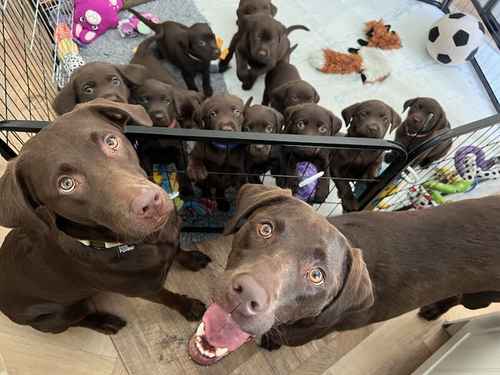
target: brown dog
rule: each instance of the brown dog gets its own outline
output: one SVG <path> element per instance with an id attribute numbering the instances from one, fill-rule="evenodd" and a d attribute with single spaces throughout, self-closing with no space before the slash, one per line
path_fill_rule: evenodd
<path id="1" fill-rule="evenodd" d="M 130 117 L 135 123 L 151 126 L 150 119 L 141 107 L 98 99 L 78 106 L 71 112 L 61 117 L 26 143 L 20 155 L 8 164 L 6 172 L 0 179 L 0 225 L 14 229 L 6 238 L 0 252 L 0 310 L 16 323 L 27 325 L 44 332 L 58 333 L 74 326 L 86 327 L 108 334 L 116 334 L 126 323 L 120 317 L 94 310 L 90 298 L 102 291 L 109 291 L 135 297 L 139 297 L 174 308 L 190 320 L 197 320 L 205 309 L 201 302 L 168 291 L 163 287 L 170 265 L 176 257 L 192 269 L 198 269 L 206 265 L 208 258 L 201 253 L 178 251 L 179 224 L 173 203 L 162 189 L 148 180 L 140 166 L 134 149 L 123 133 L 123 125 Z"/>
<path id="2" fill-rule="evenodd" d="M 342 202 L 343 207 L 345 211 L 357 211 L 359 208 L 348 181 L 334 178 L 373 179 L 379 175 L 383 159 L 383 151 L 339 149 L 333 152 L 331 167 L 331 173 L 338 191 L 338 195 Z M 375 138 L 383 139 L 389 130 L 392 131 L 398 128 L 401 124 L 401 118 L 390 106 L 383 102 L 378 100 L 370 100 L 363 102 L 354 104 L 342 111 L 342 116 L 348 128 L 347 137 Z"/>
<path id="3" fill-rule="evenodd" d="M 220 53 L 220 49 L 217 47 L 215 35 L 210 27 L 207 23 L 196 23 L 189 27 L 173 21 L 167 21 L 160 24 L 157 24 L 149 20 L 133 9 L 127 9 L 136 16 L 156 33 L 155 38 L 163 58 L 168 60 L 181 70 L 183 77 L 188 89 L 196 91 L 198 90 L 194 79 L 197 74 L 202 74 L 203 84 L 203 89 L 205 96 L 210 97 L 213 93 L 210 80 L 210 61 L 219 59 Z"/>
<path id="4" fill-rule="evenodd" d="M 223 72 L 227 70 L 234 53 L 236 53 L 237 67 L 237 73 L 238 77 L 242 83 L 242 89 L 246 90 L 250 90 L 259 76 L 265 74 L 273 69 L 279 61 L 284 60 L 288 61 L 289 56 L 290 44 L 288 36 L 294 30 L 302 30 L 309 31 L 308 28 L 302 25 L 297 25 L 286 27 L 271 16 L 267 14 L 259 13 L 242 17 L 238 22 L 238 32 L 234 35 L 229 48 L 229 52 L 225 59 L 220 61 L 219 66 L 219 71 Z"/>
<path id="5" fill-rule="evenodd" d="M 130 64 L 128 65 L 115 65 L 103 62 L 91 62 L 77 69 L 72 75 L 70 80 L 54 99 L 53 106 L 56 113 L 60 115 L 70 111 L 79 103 L 87 102 L 98 98 L 102 98 L 124 103 L 128 103 L 130 92 L 130 87 L 142 84 L 147 77 L 147 71 L 143 66 Z"/>
<path id="6" fill-rule="evenodd" d="M 302 79 L 297 68 L 285 60 L 281 60 L 271 71 L 266 74 L 265 83 L 265 89 L 262 104 L 271 106 L 282 113 L 290 106 L 307 103 L 319 103 L 320 97 L 315 88 L 310 84 Z M 293 46 L 290 53 L 297 47 Z"/>
<path id="7" fill-rule="evenodd" d="M 205 143 L 197 142 L 189 158 L 187 172 L 190 179 L 202 188 L 204 196 L 211 197 L 211 190 L 214 189 L 219 210 L 225 211 L 229 210 L 229 204 L 225 198 L 225 192 L 228 187 L 239 188 L 244 182 L 243 177 L 231 175 L 244 173 L 244 147 L 239 144 L 228 144 L 215 142 Z M 198 123 L 201 129 L 235 132 L 241 131 L 244 119 L 245 105 L 239 97 L 232 95 L 215 95 L 204 102 L 197 113 Z M 252 99 L 247 102 L 248 106 Z"/>
<path id="8" fill-rule="evenodd" d="M 260 133 L 264 135 L 276 133 L 280 133 L 282 129 L 284 119 L 282 114 L 272 108 L 260 105 L 253 105 L 246 108 L 244 115 L 243 131 L 247 132 Z M 245 170 L 249 175 L 249 182 L 254 183 L 261 183 L 261 176 L 268 172 L 272 166 L 276 156 L 271 145 L 261 144 L 252 144 L 245 147 Z"/>
<path id="9" fill-rule="evenodd" d="M 272 4 L 271 0 L 240 0 L 239 5 L 237 9 L 237 14 L 238 20 L 245 16 L 260 13 L 269 15 L 273 17 L 277 14 L 277 10 L 276 6 Z"/>
<path id="10" fill-rule="evenodd" d="M 395 140 L 403 145 L 409 150 L 414 148 L 438 134 L 451 129 L 450 124 L 442 107 L 435 99 L 423 97 L 420 97 L 408 100 L 404 103 L 404 112 L 409 108 L 408 116 L 401 126 L 396 132 Z M 453 141 L 451 139 L 432 148 L 416 159 L 413 164 L 418 165 L 423 168 L 428 168 L 433 162 L 438 160 L 445 156 L 452 146 Z"/>
<path id="11" fill-rule="evenodd" d="M 199 363 L 212 364 L 253 337 L 263 335 L 260 345 L 273 350 L 282 345 L 297 346 L 322 337 L 334 331 L 349 330 L 392 318 L 422 306 L 421 315 L 428 319 L 435 319 L 452 306 L 460 303 L 469 308 L 480 308 L 500 300 L 499 248 L 500 244 L 500 196 L 460 202 L 424 210 L 393 213 L 375 212 L 355 213 L 326 218 L 307 205 L 291 196 L 289 191 L 262 185 L 246 185 L 239 191 L 236 213 L 225 228 L 225 234 L 234 234 L 225 274 L 214 290 L 213 303 L 203 317 L 203 329 L 198 329 L 189 346 L 190 356 Z M 196 342 L 201 342 L 206 351 L 223 354 L 207 358 L 197 348 Z"/>
<path id="12" fill-rule="evenodd" d="M 177 85 L 176 81 L 170 74 L 164 66 L 162 66 L 162 62 L 160 58 L 156 55 L 156 51 L 152 48 L 156 42 L 156 38 L 151 37 L 142 41 L 139 45 L 130 63 L 131 64 L 142 65 L 147 69 L 147 73 L 149 78 L 155 79 L 170 85 Z"/>
<path id="13" fill-rule="evenodd" d="M 329 195 L 330 173 L 330 164 L 331 154 L 328 149 L 312 148 L 304 148 L 291 146 L 281 147 L 280 158 L 280 169 L 279 174 L 290 177 L 280 177 L 276 179 L 277 185 L 284 188 L 288 188 L 292 190 L 294 194 L 298 192 L 299 177 L 305 177 L 297 170 L 299 162 L 307 162 L 312 164 L 316 168 L 318 172 L 324 172 L 324 176 L 320 179 L 313 195 L 308 195 L 305 200 L 312 203 L 323 203 Z M 342 121 L 338 118 L 330 111 L 316 104 L 309 103 L 289 107 L 285 112 L 285 133 L 306 136 L 333 136 L 337 134 L 342 126 Z"/>

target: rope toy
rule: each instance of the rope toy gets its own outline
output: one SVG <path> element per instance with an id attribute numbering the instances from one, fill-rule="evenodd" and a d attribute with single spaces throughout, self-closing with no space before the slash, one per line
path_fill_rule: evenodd
<path id="1" fill-rule="evenodd" d="M 459 175 L 464 179 L 471 182 L 475 185 L 481 182 L 498 179 L 500 178 L 500 166 L 495 158 L 486 159 L 486 153 L 479 147 L 470 145 L 468 146 L 463 146 L 457 150 L 454 157 L 455 167 Z"/>

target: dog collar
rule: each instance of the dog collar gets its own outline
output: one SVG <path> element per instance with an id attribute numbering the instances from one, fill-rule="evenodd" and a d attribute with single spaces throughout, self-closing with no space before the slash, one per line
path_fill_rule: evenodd
<path id="1" fill-rule="evenodd" d="M 407 127 L 406 131 L 406 135 L 410 137 L 417 138 L 421 138 L 429 136 L 429 135 L 431 132 L 420 133 L 418 132 L 414 134 L 410 134 Z"/>
<path id="2" fill-rule="evenodd" d="M 203 60 L 195 56 L 188 51 L 186 53 L 188 57 L 197 62 L 199 62 Z"/>
<path id="3" fill-rule="evenodd" d="M 78 239 L 77 241 L 84 246 L 93 248 L 99 250 L 117 251 L 120 255 L 131 251 L 135 249 L 135 245 L 126 244 L 124 243 L 112 242 L 85 240 Z"/>
<path id="4" fill-rule="evenodd" d="M 223 143 L 211 142 L 212 145 L 216 148 L 220 150 L 232 150 L 240 146 L 240 144 L 234 143 Z"/>

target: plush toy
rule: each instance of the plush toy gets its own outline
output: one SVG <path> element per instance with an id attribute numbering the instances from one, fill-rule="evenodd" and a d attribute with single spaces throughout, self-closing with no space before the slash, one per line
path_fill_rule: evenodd
<path id="1" fill-rule="evenodd" d="M 463 146 L 457 150 L 454 157 L 455 167 L 458 173 L 462 178 L 475 184 L 489 180 L 494 180 L 500 178 L 500 165 L 497 159 L 493 158 L 487 159 L 484 151 L 480 147 L 469 145 L 471 146 Z"/>
<path id="2" fill-rule="evenodd" d="M 349 53 L 344 53 L 328 49 L 324 49 L 318 52 L 314 52 L 310 55 L 309 60 L 310 64 L 318 70 L 324 73 L 345 74 L 358 73 L 364 84 L 379 82 L 383 81 L 391 75 L 391 69 L 387 59 L 379 49 L 371 47 L 362 47 L 358 49 L 349 49 Z"/>
<path id="3" fill-rule="evenodd" d="M 383 20 L 373 20 L 365 23 L 365 33 L 368 39 L 368 40 L 359 39 L 358 42 L 361 46 L 365 46 L 372 47 L 389 50 L 390 49 L 400 49 L 402 46 L 401 40 L 398 34 L 393 30 L 391 30 L 391 26 L 384 24 Z"/>
<path id="4" fill-rule="evenodd" d="M 75 0 L 74 7 L 73 30 L 73 35 L 81 44 L 89 44 L 109 29 L 117 27 L 119 21 L 118 12 L 123 8 L 124 0 Z"/>
<path id="5" fill-rule="evenodd" d="M 131 38 L 136 37 L 140 34 L 143 35 L 148 35 L 153 31 L 145 24 L 139 20 L 137 16 L 134 15 L 128 18 L 120 20 L 118 24 L 118 30 L 121 36 L 125 38 Z M 160 19 L 152 14 L 147 12 L 143 12 L 145 13 L 141 13 L 145 18 L 155 23 L 160 23 Z"/>
<path id="6" fill-rule="evenodd" d="M 441 64 L 450 65 L 462 64 L 472 59 L 477 52 L 484 38 L 485 30 L 483 24 L 474 17 L 463 13 L 451 13 L 444 16 L 429 29 L 427 44 L 427 50 L 431 57 Z"/>
<path id="7" fill-rule="evenodd" d="M 223 40 L 221 37 L 217 36 L 216 39 L 216 44 L 219 49 L 220 49 L 221 53 L 219 58 L 220 60 L 224 60 L 227 56 L 229 52 L 229 49 L 227 48 L 223 48 Z"/>
<path id="8" fill-rule="evenodd" d="M 70 28 L 66 23 L 61 23 L 56 26 L 54 38 L 56 42 L 56 49 L 57 55 L 61 63 L 62 70 L 64 73 L 61 77 L 61 82 L 58 82 L 59 87 L 63 87 L 73 72 L 81 66 L 85 64 L 83 57 L 79 54 L 79 49 L 75 42 L 72 40 L 72 36 Z"/>
<path id="9" fill-rule="evenodd" d="M 417 209 L 415 210 L 431 207 L 437 206 L 437 203 L 433 199 L 432 195 L 422 186 L 411 186 L 408 190 L 408 197 L 410 201 L 410 209 Z"/>
<path id="10" fill-rule="evenodd" d="M 190 200 L 185 202 L 183 206 L 182 216 L 187 220 L 196 219 L 194 218 L 201 217 L 212 216 L 215 212 L 217 208 L 217 204 L 216 201 L 206 198 L 201 198 L 198 200 Z"/>
<path id="11" fill-rule="evenodd" d="M 312 200 L 315 196 L 319 181 L 318 179 L 321 177 L 322 173 L 317 171 L 318 169 L 313 163 L 305 161 L 307 162 L 298 162 L 296 166 L 296 176 L 300 176 L 301 182 L 300 181 L 296 191 L 295 196 L 303 201 L 307 202 Z"/>
<path id="12" fill-rule="evenodd" d="M 165 165 L 161 164 L 154 164 L 153 167 L 153 181 L 160 186 L 166 191 L 170 198 L 174 200 L 174 204 L 178 210 L 182 208 L 184 202 L 179 196 L 179 184 L 177 180 L 177 176 L 176 169 L 174 164 Z"/>

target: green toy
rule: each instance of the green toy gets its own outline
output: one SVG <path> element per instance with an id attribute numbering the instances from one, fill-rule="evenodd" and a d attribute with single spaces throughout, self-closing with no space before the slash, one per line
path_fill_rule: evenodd
<path id="1" fill-rule="evenodd" d="M 442 204 L 446 203 L 444 196 L 460 193 L 464 193 L 470 190 L 473 186 L 473 182 L 463 179 L 455 172 L 446 167 L 444 168 L 437 168 L 433 179 L 424 183 L 423 186 L 431 195 L 433 200 L 438 204 Z"/>

